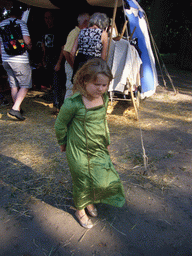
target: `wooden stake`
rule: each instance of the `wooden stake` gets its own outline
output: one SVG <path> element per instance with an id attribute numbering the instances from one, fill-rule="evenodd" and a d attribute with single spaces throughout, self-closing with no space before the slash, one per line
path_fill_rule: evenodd
<path id="1" fill-rule="evenodd" d="M 120 37 L 122 38 L 125 32 L 127 26 L 128 20 L 126 20 L 123 27 Z"/>
<path id="2" fill-rule="evenodd" d="M 133 90 L 133 86 L 134 85 L 130 84 L 130 91 L 131 97 L 135 112 L 135 119 L 138 120 L 138 113 L 136 104 L 134 95 Z M 128 80 L 127 78 L 127 82 L 128 84 Z"/>
<path id="3" fill-rule="evenodd" d="M 136 26 L 135 26 L 133 31 L 130 36 L 130 39 L 128 40 L 132 40 L 134 33 L 136 29 Z"/>
<path id="4" fill-rule="evenodd" d="M 112 24 L 110 36 L 109 41 L 107 55 L 107 61 L 109 57 L 109 52 L 111 44 L 112 38 L 112 34 L 115 22 L 116 14 L 117 12 L 118 0 L 115 1 L 115 2 L 113 14 Z"/>

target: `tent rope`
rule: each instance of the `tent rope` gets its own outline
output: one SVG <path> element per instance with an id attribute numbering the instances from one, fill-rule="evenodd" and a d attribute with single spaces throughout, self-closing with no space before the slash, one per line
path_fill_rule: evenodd
<path id="1" fill-rule="evenodd" d="M 147 157 L 144 145 L 143 133 L 141 127 L 139 116 L 139 115 L 138 113 L 138 118 L 140 131 L 141 139 L 141 143 L 143 152 L 143 156 L 144 166 L 145 170 L 144 170 L 143 174 L 146 174 L 147 173 L 148 161 L 148 157 Z"/>
<path id="2" fill-rule="evenodd" d="M 146 13 L 145 14 L 145 18 L 146 20 L 149 33 L 152 43 L 155 53 L 158 64 L 160 69 L 164 84 L 165 88 L 166 86 L 167 88 L 165 79 L 163 73 L 162 69 L 163 71 L 164 68 L 165 73 L 169 80 L 176 96 L 177 92 L 177 91 L 173 83 L 173 81 L 169 73 L 161 56 L 158 48 L 151 31 L 148 19 Z M 162 68 L 161 67 L 160 60 L 158 59 L 161 59 L 162 64 Z"/>
<path id="3" fill-rule="evenodd" d="M 153 47 L 158 64 L 161 74 L 165 88 L 167 88 L 167 86 L 165 78 L 163 72 L 163 68 L 165 72 L 165 73 L 168 78 L 175 93 L 175 95 L 177 94 L 177 90 L 176 90 L 171 77 L 160 54 L 159 50 L 155 41 L 150 28 L 148 19 L 145 10 L 144 12 L 145 18 L 147 25 L 149 33 Z M 143 132 L 141 126 L 139 114 L 139 112 L 138 110 L 137 117 L 139 125 L 141 141 L 141 144 L 143 152 L 143 158 L 144 166 L 145 170 L 143 174 L 146 174 L 148 165 L 148 157 L 147 157 L 145 148 L 144 143 Z M 126 20 L 125 7 L 124 1 L 122 0 L 122 4 L 124 12 L 124 20 Z M 128 37 L 128 28 L 126 25 L 126 31 L 127 37 Z M 160 59 L 162 63 L 162 67 L 160 61 Z"/>
<path id="4" fill-rule="evenodd" d="M 139 124 L 139 128 L 140 132 L 141 144 L 143 153 L 142 157 L 143 155 L 143 162 L 145 170 L 144 169 L 143 175 L 147 173 L 148 161 L 148 157 L 147 157 L 145 148 L 144 143 L 143 133 L 142 131 L 140 119 L 139 114 L 139 110 L 136 105 L 137 111 L 137 120 Z M 122 0 L 122 1 L 122 2 L 124 17 L 125 22 L 126 20 L 125 8 L 124 1 Z M 126 31 L 127 39 L 129 39 L 128 36 L 129 35 L 128 30 L 128 26 L 126 26 Z"/>

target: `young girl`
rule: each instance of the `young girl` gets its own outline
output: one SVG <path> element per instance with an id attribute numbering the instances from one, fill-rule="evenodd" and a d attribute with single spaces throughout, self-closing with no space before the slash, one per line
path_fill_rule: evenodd
<path id="1" fill-rule="evenodd" d="M 93 228 L 92 222 L 88 217 L 85 210 L 87 210 L 88 214 L 93 217 L 97 217 L 97 210 L 93 204 L 104 203 L 119 207 L 123 206 L 125 201 L 123 187 L 120 181 L 119 176 L 114 168 L 109 155 L 108 148 L 110 141 L 108 127 L 106 119 L 106 114 L 108 102 L 107 92 L 109 83 L 112 79 L 112 75 L 105 61 L 100 58 L 94 58 L 85 63 L 81 69 L 79 69 L 74 78 L 74 88 L 75 94 L 71 97 L 66 99 L 60 111 L 55 124 L 56 135 L 62 151 L 66 151 L 67 159 L 72 177 L 73 185 L 73 195 L 76 208 L 76 216 L 80 223 L 85 228 Z"/>

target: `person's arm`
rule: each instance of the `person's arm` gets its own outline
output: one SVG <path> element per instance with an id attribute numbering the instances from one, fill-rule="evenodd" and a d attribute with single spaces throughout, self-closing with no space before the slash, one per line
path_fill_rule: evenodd
<path id="1" fill-rule="evenodd" d="M 63 55 L 63 51 L 64 45 L 61 49 L 60 55 L 57 63 L 55 66 L 55 70 L 56 72 L 60 70 L 61 66 L 61 64 L 63 57 L 64 53 Z"/>
<path id="2" fill-rule="evenodd" d="M 24 35 L 23 34 L 23 38 L 25 45 L 26 45 L 28 50 L 31 50 L 32 48 L 32 44 L 30 36 Z"/>
<path id="3" fill-rule="evenodd" d="M 19 23 L 21 28 L 23 38 L 24 42 L 27 47 L 28 50 L 31 50 L 32 48 L 32 43 L 28 29 L 27 24 L 21 20 L 20 21 L 18 20 Z"/>
<path id="4" fill-rule="evenodd" d="M 43 41 L 41 45 L 43 53 L 42 60 L 43 67 L 46 67 L 45 54 L 46 54 L 45 45 Z"/>
<path id="5" fill-rule="evenodd" d="M 108 42 L 108 35 L 106 31 L 103 31 L 101 38 L 101 39 L 103 46 L 101 54 L 101 58 L 104 60 L 106 60 L 107 56 Z"/>
<path id="6" fill-rule="evenodd" d="M 69 98 L 65 100 L 64 103 L 61 108 L 56 120 L 55 125 L 55 131 L 58 142 L 61 147 L 61 151 L 65 149 L 64 145 L 68 144 L 67 143 L 67 134 L 68 124 L 70 123 L 74 116 L 77 110 L 76 104 L 74 103 L 73 99 Z"/>
<path id="7" fill-rule="evenodd" d="M 70 53 L 73 59 L 74 60 L 78 47 L 78 36 L 77 36 L 73 45 L 72 49 Z"/>
<path id="8" fill-rule="evenodd" d="M 71 50 L 71 52 L 68 52 L 64 50 L 64 55 L 67 61 L 71 66 L 73 69 L 74 61 L 78 47 L 78 36 L 77 36 L 74 42 L 73 46 Z"/>
<path id="9" fill-rule="evenodd" d="M 70 55 L 72 54 L 64 50 L 63 53 L 67 62 L 69 63 L 72 68 L 73 68 L 74 63 L 74 59 L 72 55 Z"/>

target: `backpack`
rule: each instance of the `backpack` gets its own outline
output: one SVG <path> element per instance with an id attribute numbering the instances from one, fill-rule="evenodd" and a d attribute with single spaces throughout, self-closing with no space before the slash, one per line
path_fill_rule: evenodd
<path id="1" fill-rule="evenodd" d="M 14 21 L 10 20 L 10 24 L 0 27 L 0 33 L 3 43 L 5 51 L 8 55 L 12 55 L 14 56 L 23 54 L 26 50 L 25 44 L 23 38 L 21 29 L 20 24 L 16 24 L 16 21 L 17 19 L 12 20 Z"/>

